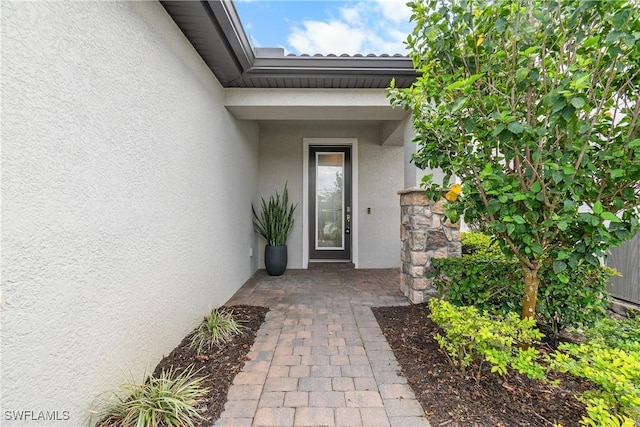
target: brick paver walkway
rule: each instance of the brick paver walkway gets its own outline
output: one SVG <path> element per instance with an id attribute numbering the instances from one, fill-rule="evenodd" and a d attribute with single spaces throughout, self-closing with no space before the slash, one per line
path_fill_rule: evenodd
<path id="1" fill-rule="evenodd" d="M 228 304 L 245 304 L 267 306 L 271 309 L 259 331 L 244 368 L 236 377 L 230 389 L 224 411 L 215 426 L 249 427 L 268 426 L 409 426 L 413 427 L 430 426 L 405 377 L 399 374 L 400 368 L 369 307 L 409 304 L 399 290 L 399 271 L 395 269 L 375 270 L 338 269 L 325 267 L 307 270 L 289 270 L 281 277 L 271 277 L 261 270 L 238 291 Z"/>

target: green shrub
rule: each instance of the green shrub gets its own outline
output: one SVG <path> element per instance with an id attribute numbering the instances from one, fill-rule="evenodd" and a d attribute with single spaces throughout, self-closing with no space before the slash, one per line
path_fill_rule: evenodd
<path id="1" fill-rule="evenodd" d="M 441 295 L 456 306 L 473 305 L 482 310 L 505 314 L 509 312 L 520 313 L 523 284 L 521 269 L 518 262 L 502 255 L 492 254 L 478 254 L 432 260 L 434 285 Z M 568 284 L 561 280 L 551 267 L 543 268 L 540 273 L 541 281 L 538 299 L 537 309 L 546 333 L 556 337 L 565 326 L 590 325 L 604 316 L 608 302 L 605 289 L 614 270 L 604 267 L 593 267 L 582 263 L 574 268 L 568 267 L 565 273 L 570 279 Z"/>
<path id="2" fill-rule="evenodd" d="M 478 310 L 472 306 L 457 307 L 443 300 L 431 299 L 429 305 L 431 311 L 430 318 L 443 329 L 444 335 L 436 334 L 435 338 L 441 347 L 445 351 L 453 365 L 457 367 L 464 374 L 469 367 L 475 367 L 478 379 L 483 360 L 493 365 L 491 371 L 504 375 L 509 367 L 534 378 L 544 378 L 544 369 L 536 361 L 538 354 L 537 350 L 531 346 L 544 336 L 534 327 L 534 319 L 522 319 L 514 313 L 509 313 L 505 316 L 490 316 L 486 314 L 480 314 Z M 528 347 L 525 351 L 522 347 Z"/>
<path id="3" fill-rule="evenodd" d="M 498 255 L 502 253 L 496 242 L 493 242 L 491 237 L 485 234 L 478 232 L 463 232 L 461 235 L 462 255 L 471 255 L 476 254 L 481 255 L 494 254 Z"/>
<path id="4" fill-rule="evenodd" d="M 515 261 L 508 260 L 501 255 L 484 255 L 480 254 L 448 258 L 432 259 L 432 266 L 435 270 L 434 285 L 440 294 L 451 303 L 458 306 L 473 305 L 481 311 L 487 311 L 505 314 L 509 312 L 520 312 L 520 297 L 523 292 L 522 278 L 519 264 Z"/>
<path id="5" fill-rule="evenodd" d="M 580 420 L 581 425 L 592 427 L 632 427 L 636 426 L 634 420 L 623 415 L 612 414 L 608 409 L 606 402 L 603 399 L 593 398 L 584 401 L 585 403 L 587 415 Z"/>
<path id="6" fill-rule="evenodd" d="M 594 342 L 607 347 L 620 349 L 629 352 L 636 352 L 640 351 L 640 317 L 630 318 L 622 320 L 618 320 L 608 317 L 606 317 L 584 332 L 589 342 Z"/>
<path id="7" fill-rule="evenodd" d="M 195 348 L 198 354 L 212 350 L 214 346 L 220 343 L 226 342 L 231 339 L 234 335 L 241 333 L 242 326 L 236 322 L 231 311 L 218 309 L 213 309 L 194 332 L 191 337 L 190 347 Z"/>
<path id="8" fill-rule="evenodd" d="M 100 420 L 95 426 L 100 427 L 113 427 L 130 426 L 143 427 L 194 426 L 193 420 L 203 419 L 197 409 L 198 401 L 210 391 L 202 385 L 203 377 L 196 377 L 197 372 L 190 369 L 179 375 L 174 375 L 174 371 L 162 372 L 158 378 L 151 377 L 143 384 L 132 383 L 123 385 L 122 389 L 126 392 L 124 396 L 115 395 L 111 398 L 116 402 L 107 405 L 105 409 L 99 413 Z"/>
<path id="9" fill-rule="evenodd" d="M 640 351 L 626 351 L 619 348 L 614 348 L 595 342 L 584 344 L 576 344 L 562 343 L 553 355 L 549 368 L 564 372 L 569 372 L 574 375 L 585 378 L 597 385 L 598 389 L 585 392 L 578 398 L 587 406 L 587 416 L 583 418 L 581 423 L 588 426 L 619 425 L 633 425 L 633 419 L 640 419 Z"/>
<path id="10" fill-rule="evenodd" d="M 615 270 L 603 266 L 595 267 L 586 263 L 582 263 L 574 267 L 567 267 L 566 274 L 569 278 L 568 284 L 553 271 L 553 267 L 543 268 L 540 273 L 541 283 L 538 298 L 538 304 L 537 311 L 544 321 L 545 329 L 550 335 L 557 336 L 566 326 L 591 326 L 597 321 L 605 317 L 607 308 L 609 304 L 609 296 L 606 289 Z"/>

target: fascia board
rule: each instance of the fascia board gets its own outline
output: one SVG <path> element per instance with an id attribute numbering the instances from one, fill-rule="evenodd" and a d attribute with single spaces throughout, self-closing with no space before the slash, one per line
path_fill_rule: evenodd
<path id="1" fill-rule="evenodd" d="M 254 53 L 232 1 L 228 0 L 208 0 L 207 2 L 221 29 L 224 36 L 236 58 L 244 71 L 251 69 L 255 59 Z"/>
<path id="2" fill-rule="evenodd" d="M 368 74 L 372 75 L 393 73 L 399 75 L 416 76 L 417 72 L 413 67 L 410 59 L 395 57 L 374 58 L 362 57 L 284 57 L 282 58 L 255 58 L 253 65 L 247 74 L 258 75 L 264 73 L 272 73 L 281 74 L 291 73 L 308 75 L 328 73 L 353 74 Z"/>

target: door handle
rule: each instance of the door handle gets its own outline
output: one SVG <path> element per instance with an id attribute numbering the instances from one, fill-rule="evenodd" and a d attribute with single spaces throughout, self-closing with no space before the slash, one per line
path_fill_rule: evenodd
<path id="1" fill-rule="evenodd" d="M 351 222 L 351 208 L 349 207 L 347 207 L 346 221 L 345 234 L 350 234 Z"/>

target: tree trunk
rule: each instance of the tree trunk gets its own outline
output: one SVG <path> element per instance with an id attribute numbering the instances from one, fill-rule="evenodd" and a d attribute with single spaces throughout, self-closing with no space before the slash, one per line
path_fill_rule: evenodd
<path id="1" fill-rule="evenodd" d="M 539 275 L 538 277 L 539 268 L 533 269 L 529 268 L 528 266 L 522 265 L 522 269 L 524 274 L 524 294 L 521 318 L 535 318 L 537 297 L 540 280 Z"/>

